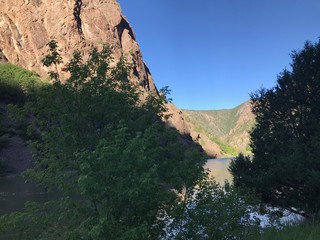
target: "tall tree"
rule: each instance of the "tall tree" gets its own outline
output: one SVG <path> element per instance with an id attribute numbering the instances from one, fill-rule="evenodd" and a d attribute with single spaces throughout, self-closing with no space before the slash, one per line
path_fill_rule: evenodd
<path id="1" fill-rule="evenodd" d="M 306 42 L 302 51 L 294 51 L 291 55 L 292 59 L 291 70 L 284 70 L 278 77 L 276 86 L 270 89 L 261 89 L 251 95 L 252 109 L 256 117 L 256 125 L 251 133 L 251 144 L 253 155 L 252 159 L 241 155 L 231 164 L 230 169 L 234 177 L 234 185 L 252 188 L 261 195 L 263 202 L 275 206 L 284 208 L 300 214 L 306 217 L 313 217 L 320 214 L 320 41 L 316 43 Z"/>
<path id="2" fill-rule="evenodd" d="M 112 68 L 112 53 L 106 45 L 100 52 L 95 48 L 91 50 L 88 60 L 84 61 L 80 52 L 75 52 L 72 59 L 63 69 L 71 74 L 65 83 L 61 83 L 57 68 L 61 61 L 56 41 L 49 43 L 50 53 L 43 61 L 46 66 L 53 66 L 53 71 L 49 73 L 54 83 L 45 87 L 34 95 L 26 106 L 33 115 L 29 130 L 38 136 L 32 142 L 36 161 L 34 169 L 27 171 L 26 176 L 57 196 L 44 203 L 28 203 L 25 211 L 2 217 L 1 226 L 14 226 L 16 232 L 24 233 L 23 239 L 157 239 L 164 235 L 164 213 L 169 213 L 180 199 L 178 193 L 186 186 L 191 186 L 203 173 L 202 166 L 205 160 L 196 149 L 184 146 L 175 130 L 167 129 L 163 121 L 166 100 L 165 95 L 155 96 L 151 94 L 144 102 L 140 101 L 141 97 L 138 89 L 129 82 L 128 75 L 131 66 L 123 58 Z"/>

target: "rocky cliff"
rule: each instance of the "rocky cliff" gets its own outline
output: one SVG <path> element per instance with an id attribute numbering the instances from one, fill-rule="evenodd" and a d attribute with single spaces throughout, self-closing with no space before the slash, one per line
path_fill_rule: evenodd
<path id="1" fill-rule="evenodd" d="M 151 92 L 158 94 L 154 81 L 150 72 L 143 60 L 141 51 L 137 42 L 132 28 L 125 17 L 123 15 L 120 7 L 116 0 L 0 0 L 0 62 L 7 61 L 37 72 L 42 76 L 47 76 L 47 69 L 42 65 L 41 60 L 47 53 L 47 44 L 51 39 L 55 39 L 58 43 L 64 63 L 71 59 L 72 53 L 76 50 L 80 50 L 85 54 L 88 50 L 94 46 L 98 47 L 105 43 L 109 45 L 113 50 L 115 61 L 124 55 L 133 65 L 130 78 L 133 84 L 139 85 L 146 92 Z M 184 120 L 183 114 L 173 105 L 168 105 L 169 111 L 172 116 L 167 125 L 177 128 L 182 135 L 188 135 L 190 132 L 188 127 Z"/>
<path id="2" fill-rule="evenodd" d="M 113 50 L 116 61 L 123 55 L 134 65 L 131 74 L 131 79 L 134 83 L 144 87 L 146 91 L 157 91 L 153 80 L 149 70 L 143 61 L 141 52 L 132 29 L 125 17 L 122 14 L 119 4 L 114 0 L 4 0 L 0 0 L 0 61 L 6 60 L 10 62 L 35 71 L 43 76 L 47 76 L 47 70 L 42 65 L 41 60 L 47 52 L 47 44 L 49 40 L 54 39 L 58 42 L 64 62 L 67 62 L 71 57 L 74 50 L 79 49 L 85 54 L 93 46 L 98 46 L 107 43 Z"/>

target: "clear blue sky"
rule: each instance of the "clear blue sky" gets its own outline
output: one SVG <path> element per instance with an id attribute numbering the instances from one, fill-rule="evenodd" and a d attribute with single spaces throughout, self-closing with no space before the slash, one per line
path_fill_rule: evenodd
<path id="1" fill-rule="evenodd" d="M 306 39 L 315 42 L 320 38 L 320 0 L 158 0 L 118 0 L 125 15 L 133 28 L 145 61 L 150 69 L 158 88 L 169 86 L 172 91 L 173 102 L 180 108 L 193 109 L 211 109 L 232 108 L 249 99 L 249 93 L 263 87 L 269 88 L 275 85 L 278 74 L 285 68 L 290 69 L 290 54 L 292 50 L 302 49 Z"/>

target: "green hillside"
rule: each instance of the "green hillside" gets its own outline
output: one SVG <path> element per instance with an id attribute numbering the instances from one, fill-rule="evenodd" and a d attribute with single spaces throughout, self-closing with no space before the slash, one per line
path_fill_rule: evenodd
<path id="1" fill-rule="evenodd" d="M 216 147 L 217 156 L 234 156 L 241 152 L 246 154 L 250 154 L 249 139 L 249 132 L 255 123 L 254 116 L 251 112 L 250 102 L 248 101 L 232 109 L 214 110 L 183 110 L 187 121 L 191 129 L 200 135 L 199 143 L 208 146 L 212 145 Z"/>

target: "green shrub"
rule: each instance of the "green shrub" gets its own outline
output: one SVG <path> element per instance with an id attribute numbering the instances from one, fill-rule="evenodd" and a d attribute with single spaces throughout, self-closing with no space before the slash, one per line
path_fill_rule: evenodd
<path id="1" fill-rule="evenodd" d="M 25 69 L 9 63 L 0 64 L 0 101 L 6 103 L 20 104 L 25 102 L 26 98 L 26 94 L 29 89 L 33 88 L 42 84 L 39 77 L 35 72 L 29 71 Z"/>
<path id="2" fill-rule="evenodd" d="M 176 215 L 172 217 L 173 221 L 169 225 L 170 239 L 185 240 L 199 239 L 204 240 L 210 240 L 245 239 L 259 231 L 260 219 L 251 216 L 251 212 L 256 212 L 259 210 L 254 205 L 255 200 L 250 196 L 234 188 L 226 181 L 224 188 L 211 179 L 204 179 L 193 187 L 187 189 L 183 197 L 184 201 L 176 211 Z"/>
<path id="3" fill-rule="evenodd" d="M 179 192 L 186 186 L 192 185 L 203 173 L 203 166 L 205 159 L 197 149 L 182 144 L 178 132 L 172 129 L 167 129 L 163 121 L 166 96 L 155 96 L 150 94 L 146 101 L 141 103 L 138 89 L 128 80 L 130 65 L 122 58 L 115 67 L 111 67 L 112 54 L 109 48 L 104 47 L 102 51 L 93 48 L 87 61 L 83 60 L 79 51 L 75 52 L 72 60 L 66 66 L 64 70 L 70 72 L 70 78 L 61 84 L 58 72 L 49 72 L 54 84 L 42 88 L 23 108 L 33 112 L 33 122 L 27 122 L 34 130 L 28 128 L 27 132 L 32 135 L 40 131 L 40 137 L 33 140 L 32 145 L 34 149 L 34 168 L 26 172 L 27 180 L 32 180 L 50 191 L 59 191 L 61 196 L 43 204 L 29 203 L 23 212 L 15 213 L 0 218 L 0 230 L 24 234 L 25 239 L 160 239 L 164 232 L 164 223 L 161 218 L 160 211 L 170 211 L 178 201 L 178 196 L 170 189 L 175 189 Z M 60 63 L 56 44 L 53 40 L 49 45 L 51 52 L 43 61 L 48 66 Z"/>

